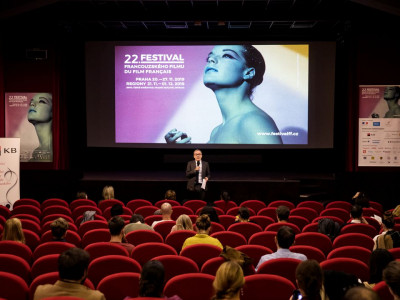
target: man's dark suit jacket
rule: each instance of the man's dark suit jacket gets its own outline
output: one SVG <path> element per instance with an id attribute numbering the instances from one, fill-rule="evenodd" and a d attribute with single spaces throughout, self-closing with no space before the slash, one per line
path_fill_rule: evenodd
<path id="1" fill-rule="evenodd" d="M 196 172 L 195 170 L 196 166 L 196 162 L 197 161 L 193 160 L 187 163 L 186 176 L 189 179 L 187 183 L 187 189 L 190 191 L 194 191 L 194 187 L 196 182 Z M 208 162 L 201 160 L 202 166 L 202 178 L 208 177 L 209 180 L 210 176 L 210 171 Z M 206 191 L 207 189 L 207 184 L 206 186 Z"/>

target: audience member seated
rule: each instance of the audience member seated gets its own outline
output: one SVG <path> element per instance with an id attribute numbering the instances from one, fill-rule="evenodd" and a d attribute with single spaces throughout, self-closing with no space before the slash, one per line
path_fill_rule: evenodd
<path id="1" fill-rule="evenodd" d="M 288 219 L 290 214 L 290 210 L 287 206 L 281 205 L 276 208 L 276 212 L 278 223 L 283 223 L 288 222 Z"/>
<path id="2" fill-rule="evenodd" d="M 275 243 L 277 247 L 277 251 L 271 254 L 267 254 L 261 257 L 259 262 L 256 268 L 256 272 L 260 266 L 266 261 L 273 259 L 282 258 L 292 258 L 304 261 L 308 258 L 303 254 L 292 252 L 288 249 L 294 244 L 295 238 L 295 234 L 292 228 L 286 226 L 282 226 L 278 231 L 275 237 Z"/>
<path id="3" fill-rule="evenodd" d="M 244 222 L 249 222 L 250 214 L 250 212 L 248 208 L 246 207 L 240 207 L 238 213 L 237 217 L 236 215 L 235 223 Z"/>
<path id="4" fill-rule="evenodd" d="M 154 229 L 150 226 L 146 224 L 145 224 L 143 216 L 139 214 L 133 214 L 130 220 L 130 223 L 128 224 L 124 227 L 124 231 L 125 235 L 132 231 L 139 230 L 150 230 L 154 231 Z"/>
<path id="5" fill-rule="evenodd" d="M 120 204 L 114 204 L 111 208 L 110 212 L 111 216 L 111 218 L 115 216 L 118 216 L 123 214 L 124 213 L 123 208 L 124 207 Z"/>
<path id="6" fill-rule="evenodd" d="M 69 225 L 67 221 L 64 218 L 60 217 L 55 220 L 50 224 L 50 228 L 52 233 L 53 238 L 52 239 L 53 241 L 57 241 L 66 242 L 65 236 L 69 227 Z"/>
<path id="7" fill-rule="evenodd" d="M 373 239 L 375 243 L 374 245 L 374 249 L 380 248 L 385 249 L 391 249 L 393 248 L 400 247 L 400 233 L 397 231 L 393 230 L 395 224 L 394 217 L 391 211 L 386 211 L 383 216 L 382 221 L 382 233 L 374 237 Z"/>
<path id="8" fill-rule="evenodd" d="M 375 249 L 371 254 L 369 264 L 370 271 L 369 282 L 363 282 L 366 288 L 367 287 L 371 289 L 375 286 L 375 284 L 383 280 L 382 275 L 383 277 L 383 271 L 390 262 L 394 260 L 393 256 L 388 250 L 384 249 Z"/>
<path id="9" fill-rule="evenodd" d="M 229 261 L 222 264 L 217 271 L 213 284 L 215 291 L 215 296 L 213 296 L 212 300 L 224 300 L 228 299 L 233 300 L 240 300 L 240 292 L 245 283 L 245 280 L 242 268 L 237 263 L 232 261 Z"/>
<path id="10" fill-rule="evenodd" d="M 82 224 L 86 222 L 87 221 L 95 220 L 96 211 L 94 210 L 88 210 L 90 211 L 85 211 L 83 214 L 83 216 L 82 220 L 80 224 Z"/>
<path id="11" fill-rule="evenodd" d="M 113 217 L 109 220 L 108 225 L 111 236 L 110 242 L 118 244 L 122 246 L 128 251 L 128 252 L 130 256 L 132 252 L 134 248 L 133 244 L 127 243 L 125 241 L 125 237 L 124 228 L 125 224 L 124 220 L 120 217 L 118 216 L 114 216 L 116 217 Z"/>
<path id="12" fill-rule="evenodd" d="M 395 260 L 389 263 L 383 272 L 383 280 L 385 281 L 389 288 L 389 290 L 393 296 L 395 300 L 400 300 L 400 261 Z"/>
<path id="13" fill-rule="evenodd" d="M 339 271 L 331 270 L 324 270 L 324 285 L 326 294 L 330 300 L 338 299 L 342 299 L 347 291 L 352 288 L 361 285 L 358 279 L 355 275 Z"/>
<path id="14" fill-rule="evenodd" d="M 88 196 L 86 192 L 82 191 L 78 191 L 76 197 L 76 199 L 88 199 Z"/>
<path id="15" fill-rule="evenodd" d="M 156 224 L 157 224 L 164 221 L 168 221 L 172 220 L 171 217 L 173 211 L 172 208 L 171 204 L 170 204 L 166 202 L 161 205 L 161 207 L 160 211 L 162 216 L 162 220 L 156 221 L 153 222 L 151 226 L 153 229 Z"/>
<path id="16" fill-rule="evenodd" d="M 365 287 L 360 286 L 358 287 L 354 287 L 348 290 L 345 295 L 344 300 L 381 300 L 377 293 L 371 289 L 369 289 Z"/>
<path id="17" fill-rule="evenodd" d="M 211 227 L 211 223 L 210 218 L 208 215 L 204 214 L 197 218 L 196 223 L 197 234 L 195 236 L 187 238 L 184 242 L 182 248 L 183 249 L 187 246 L 197 244 L 210 244 L 216 246 L 217 246 L 222 249 L 223 249 L 223 247 L 219 240 L 215 238 L 209 236 L 209 232 Z"/>
<path id="18" fill-rule="evenodd" d="M 323 218 L 323 219 L 318 220 L 318 232 L 326 235 L 330 238 L 332 242 L 338 236 L 340 232 L 340 227 L 339 223 L 336 222 L 331 219 L 327 218 Z"/>
<path id="19" fill-rule="evenodd" d="M 370 201 L 369 197 L 363 192 L 358 192 L 352 197 L 352 201 L 353 205 L 358 205 L 362 207 L 363 208 L 369 208 L 370 206 L 369 200 Z"/>
<path id="20" fill-rule="evenodd" d="M 204 214 L 208 215 L 210 219 L 211 223 L 212 222 L 220 223 L 218 215 L 216 211 L 213 206 L 207 205 L 203 207 L 199 214 L 200 216 Z"/>
<path id="21" fill-rule="evenodd" d="M 103 200 L 107 200 L 114 199 L 115 197 L 114 190 L 113 186 L 106 186 L 103 188 L 102 197 L 103 195 Z"/>
<path id="22" fill-rule="evenodd" d="M 193 230 L 193 225 L 191 219 L 188 215 L 184 214 L 181 214 L 176 221 L 176 225 L 175 225 L 171 228 L 171 232 L 179 230 Z"/>
<path id="23" fill-rule="evenodd" d="M 176 202 L 176 192 L 173 190 L 167 190 L 164 196 L 164 199 L 167 200 L 175 200 Z"/>
<path id="24" fill-rule="evenodd" d="M 40 300 L 48 297 L 63 296 L 79 297 L 80 298 L 94 300 L 105 300 L 105 296 L 100 292 L 89 288 L 83 285 L 87 275 L 87 271 L 90 259 L 89 255 L 86 251 L 79 248 L 70 248 L 62 253 L 59 257 L 58 260 L 59 280 L 54 284 L 39 285 L 36 290 L 34 296 L 34 300 Z"/>
<path id="25" fill-rule="evenodd" d="M 225 245 L 220 255 L 222 257 L 227 261 L 231 261 L 235 262 L 241 266 L 243 270 L 244 276 L 253 275 L 255 272 L 251 258 L 242 252 L 233 248 L 229 246 Z"/>
<path id="26" fill-rule="evenodd" d="M 342 228 L 348 224 L 358 224 L 356 223 L 369 224 L 363 216 L 363 207 L 359 205 L 353 205 L 351 210 L 350 213 L 351 219 L 346 223 L 342 225 Z"/>
<path id="27" fill-rule="evenodd" d="M 12 218 L 10 219 L 9 219 L 5 222 L 2 236 L 2 240 L 7 240 L 16 241 L 25 244 L 25 237 L 22 229 L 22 225 L 21 221 L 17 218 Z"/>
<path id="28" fill-rule="evenodd" d="M 290 300 L 295 300 L 300 299 L 299 292 L 302 297 L 301 299 L 314 300 L 323 300 L 327 299 L 325 292 L 323 283 L 324 279 L 323 272 L 319 264 L 316 260 L 307 260 L 300 263 L 296 269 L 296 283 L 300 290 L 296 290 Z"/>
<path id="29" fill-rule="evenodd" d="M 155 260 L 151 260 L 144 264 L 140 277 L 139 286 L 139 297 L 145 297 L 160 298 L 170 300 L 180 300 L 181 298 L 176 295 L 168 298 L 167 297 L 163 297 L 163 293 L 165 278 L 164 279 L 165 272 L 163 264 L 159 261 Z"/>

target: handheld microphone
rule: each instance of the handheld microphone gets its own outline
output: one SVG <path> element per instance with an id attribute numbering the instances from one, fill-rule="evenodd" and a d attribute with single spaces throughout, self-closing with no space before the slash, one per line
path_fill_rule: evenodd
<path id="1" fill-rule="evenodd" d="M 200 165 L 200 161 L 197 161 L 197 166 L 199 166 Z"/>

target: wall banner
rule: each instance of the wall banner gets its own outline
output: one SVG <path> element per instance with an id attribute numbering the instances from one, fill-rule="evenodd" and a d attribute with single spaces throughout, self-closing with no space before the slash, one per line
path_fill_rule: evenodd
<path id="1" fill-rule="evenodd" d="M 20 138 L 0 138 L 0 204 L 7 207 L 11 210 L 15 202 L 20 199 Z"/>

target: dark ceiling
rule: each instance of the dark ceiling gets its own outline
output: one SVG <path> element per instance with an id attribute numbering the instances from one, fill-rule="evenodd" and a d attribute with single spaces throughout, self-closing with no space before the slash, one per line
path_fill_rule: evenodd
<path id="1" fill-rule="evenodd" d="M 215 0 L 211 1 L 205 0 L 47 0 L 2 0 L 0 4 L 0 21 L 2 33 L 7 33 L 17 31 L 59 33 L 90 36 L 114 36 L 150 35 L 154 34 L 163 35 L 183 34 L 188 35 L 199 33 L 216 33 L 231 36 L 240 33 L 258 34 L 276 36 L 289 35 L 293 36 L 302 35 L 313 36 L 319 38 L 333 39 L 345 30 L 350 21 L 359 20 L 377 25 L 392 19 L 398 21 L 400 14 L 400 0 Z"/>

